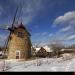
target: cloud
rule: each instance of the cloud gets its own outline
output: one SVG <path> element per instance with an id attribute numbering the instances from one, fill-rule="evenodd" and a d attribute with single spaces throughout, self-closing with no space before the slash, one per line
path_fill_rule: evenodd
<path id="1" fill-rule="evenodd" d="M 22 8 L 22 13 L 23 21 L 26 25 L 27 24 L 33 20 L 34 18 L 39 12 L 43 7 L 42 0 L 14 0 L 14 1 L 18 6 L 18 4 L 22 4 L 23 5 Z"/>
<path id="2" fill-rule="evenodd" d="M 50 32 L 49 37 L 52 37 L 53 35 L 53 33 L 51 33 Z"/>
<path id="3" fill-rule="evenodd" d="M 75 32 L 75 11 L 72 11 L 68 12 L 63 15 L 56 18 L 53 23 L 53 26 L 54 28 L 57 27 L 61 29 L 57 29 L 59 30 L 55 33 L 54 37 L 56 37 L 62 40 L 63 41 L 67 41 L 75 39 L 75 34 L 74 36 Z M 63 32 L 63 33 L 62 34 L 62 32 Z"/>
<path id="4" fill-rule="evenodd" d="M 3 35 L 0 35 L 0 46 L 4 46 L 5 43 L 7 39 L 7 36 Z"/>
<path id="5" fill-rule="evenodd" d="M 39 28 L 39 25 L 35 25 L 34 28 L 37 29 Z"/>
<path id="6" fill-rule="evenodd" d="M 2 15 L 3 11 L 4 11 L 2 6 L 0 6 L 0 17 Z"/>
<path id="7" fill-rule="evenodd" d="M 60 32 L 66 32 L 70 30 L 71 28 L 70 24 L 69 26 L 63 28 L 58 31 Z"/>
<path id="8" fill-rule="evenodd" d="M 0 35 L 0 41 L 1 41 L 4 40 L 2 41 L 6 40 L 8 35 L 6 36 L 3 34 L 4 35 Z"/>
<path id="9" fill-rule="evenodd" d="M 47 32 L 44 32 L 40 34 L 43 36 L 47 35 Z"/>
<path id="10" fill-rule="evenodd" d="M 56 26 L 58 25 L 69 24 L 73 21 L 75 21 L 75 11 L 70 11 L 72 12 L 68 12 L 66 13 L 62 16 L 57 17 L 54 21 L 53 25 Z"/>
<path id="11" fill-rule="evenodd" d="M 71 35 L 66 38 L 66 40 L 71 40 L 75 39 L 75 34 L 73 35 Z"/>
<path id="12" fill-rule="evenodd" d="M 33 35 L 37 37 L 38 36 L 43 37 L 44 36 L 48 36 L 48 33 L 46 32 L 42 32 L 40 33 L 36 33 Z"/>

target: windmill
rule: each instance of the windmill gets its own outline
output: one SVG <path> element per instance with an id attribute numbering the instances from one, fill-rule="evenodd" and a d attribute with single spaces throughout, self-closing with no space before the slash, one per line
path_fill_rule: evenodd
<path id="1" fill-rule="evenodd" d="M 11 28 L 8 27 L 6 28 L 2 26 L 0 29 L 1 30 L 10 31 L 8 36 L 7 37 L 7 38 L 4 45 L 5 51 L 4 49 L 5 53 L 7 50 L 8 44 L 10 37 L 11 34 L 13 30 L 16 17 L 17 11 L 18 11 L 18 7 L 17 7 L 14 17 Z"/>
<path id="2" fill-rule="evenodd" d="M 14 24 L 16 19 L 16 17 L 18 10 L 19 7 L 18 6 L 14 15 L 14 20 L 13 18 L 12 26 L 6 29 L 2 29 L 5 30 L 9 30 L 10 33 L 9 34 L 5 42 L 4 48 L 5 46 L 5 52 L 7 52 L 9 60 L 10 59 L 29 59 L 31 56 L 31 43 L 30 36 L 31 36 L 29 32 L 27 30 L 25 26 L 24 28 L 24 24 L 23 26 L 22 21 L 17 28 L 16 24 L 15 26 Z M 11 39 L 12 39 L 12 40 L 11 41 Z"/>

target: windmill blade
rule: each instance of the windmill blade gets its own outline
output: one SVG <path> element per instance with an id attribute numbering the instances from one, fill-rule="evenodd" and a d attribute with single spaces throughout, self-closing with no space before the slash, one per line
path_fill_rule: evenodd
<path id="1" fill-rule="evenodd" d="M 13 19 L 12 26 L 12 30 L 14 28 L 14 24 L 15 22 L 18 9 L 18 6 L 17 8 Z M 10 27 L 7 25 L 0 25 L 0 30 L 10 30 L 8 28 Z M 10 33 L 11 33 L 11 32 L 10 31 Z"/>
<path id="2" fill-rule="evenodd" d="M 12 28 L 14 28 L 14 24 L 15 22 L 18 9 L 18 7 L 17 7 L 13 20 L 12 24 Z"/>
<path id="3" fill-rule="evenodd" d="M 9 42 L 11 33 L 11 30 L 9 34 L 9 35 L 6 40 L 4 45 L 5 49 L 6 52 L 8 49 Z M 12 25 L 12 30 L 14 28 L 14 24 L 16 17 L 18 9 L 18 7 L 17 7 L 14 17 Z M 0 29 L 5 30 L 9 30 L 9 28 L 5 29 L 1 28 Z"/>
<path id="4" fill-rule="evenodd" d="M 9 29 L 0 28 L 0 30 L 7 30 Z"/>
<path id="5" fill-rule="evenodd" d="M 4 45 L 5 51 L 7 51 L 9 43 L 10 37 L 10 36 L 12 32 L 10 31 L 9 35 L 6 40 Z M 16 17 L 18 9 L 18 7 L 17 7 L 14 17 L 12 24 L 11 30 L 12 29 L 13 30 Z M 5 30 L 9 30 L 9 26 L 8 28 L 1 27 L 0 29 Z"/>
<path id="6" fill-rule="evenodd" d="M 9 39 L 11 39 L 9 37 L 11 36 L 9 35 L 6 40 L 4 46 L 6 52 L 8 48 Z"/>
<path id="7" fill-rule="evenodd" d="M 9 26 L 7 25 L 2 25 L 1 27 L 0 25 L 0 30 L 8 30 Z"/>

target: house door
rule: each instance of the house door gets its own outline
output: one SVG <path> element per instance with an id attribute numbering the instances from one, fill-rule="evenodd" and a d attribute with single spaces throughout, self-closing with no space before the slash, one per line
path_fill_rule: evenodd
<path id="1" fill-rule="evenodd" d="M 20 59 L 20 51 L 16 51 L 16 59 Z"/>

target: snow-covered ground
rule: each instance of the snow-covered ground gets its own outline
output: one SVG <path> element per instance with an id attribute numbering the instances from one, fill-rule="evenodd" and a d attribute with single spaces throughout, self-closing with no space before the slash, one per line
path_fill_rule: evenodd
<path id="1" fill-rule="evenodd" d="M 30 61 L 19 61 L 13 60 L 7 61 L 6 59 L 5 63 L 6 61 L 5 65 L 6 63 L 6 67 L 5 71 L 15 71 L 20 72 L 18 71 L 23 72 L 24 72 L 27 71 L 25 72 L 32 71 L 33 72 L 34 71 L 38 72 L 43 71 L 52 72 L 56 71 L 54 72 L 61 71 L 65 71 L 63 72 L 71 71 L 75 71 L 75 58 L 73 58 L 69 60 L 64 61 L 62 58 L 41 58 L 43 59 L 38 59 Z M 1 65 L 2 67 L 1 63 L 2 65 L 4 61 L 1 61 L 0 64 L 0 71 L 3 71 L 3 67 L 2 69 Z"/>

